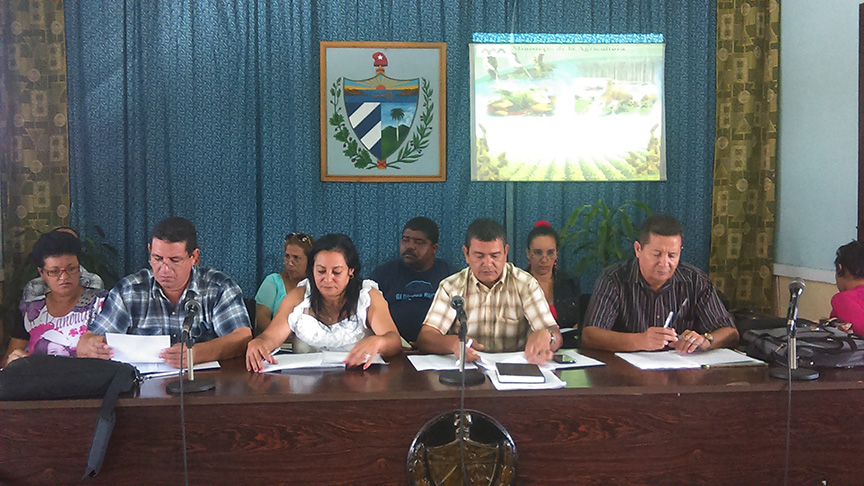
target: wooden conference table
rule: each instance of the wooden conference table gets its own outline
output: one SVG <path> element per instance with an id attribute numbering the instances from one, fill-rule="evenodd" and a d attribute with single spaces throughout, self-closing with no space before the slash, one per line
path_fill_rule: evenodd
<path id="1" fill-rule="evenodd" d="M 631 484 L 783 485 L 786 461 L 787 381 L 769 378 L 766 366 L 666 371 L 641 371 L 608 353 L 583 351 L 608 366 L 559 372 L 569 387 L 557 390 L 498 392 L 488 383 L 467 390 L 465 405 L 493 416 L 510 432 L 518 451 L 518 483 L 524 485 Z M 191 484 L 322 484 L 345 485 L 408 484 L 406 461 L 409 445 L 424 423 L 441 413 L 459 407 L 459 390 L 439 384 L 437 372 L 418 373 L 402 356 L 387 366 L 376 366 L 365 372 L 359 370 L 272 374 L 248 374 L 241 359 L 225 361 L 221 370 L 195 374 L 216 380 L 215 390 L 185 397 L 189 475 Z M 864 485 L 864 370 L 826 370 L 818 381 L 793 384 L 788 484 Z M 35 402 L 0 402 L 0 484 L 76 484 L 82 476 L 100 400 L 71 400 Z M 183 483 L 179 398 L 165 394 L 166 379 L 145 381 L 137 395 L 119 400 L 116 424 L 101 473 L 83 484 L 104 485 L 140 484 L 159 485 Z"/>

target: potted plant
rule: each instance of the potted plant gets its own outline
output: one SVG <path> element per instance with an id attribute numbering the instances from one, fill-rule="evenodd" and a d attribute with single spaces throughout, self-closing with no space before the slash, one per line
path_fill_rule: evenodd
<path id="1" fill-rule="evenodd" d="M 567 250 L 574 255 L 575 261 L 572 265 L 573 273 L 577 276 L 585 274 L 597 267 L 604 268 L 610 264 L 623 260 L 632 253 L 632 243 L 637 237 L 638 228 L 633 223 L 635 216 L 641 213 L 644 218 L 652 213 L 646 203 L 636 200 L 628 201 L 617 207 L 610 207 L 601 198 L 596 203 L 583 205 L 572 212 L 561 232 L 562 250 Z"/>

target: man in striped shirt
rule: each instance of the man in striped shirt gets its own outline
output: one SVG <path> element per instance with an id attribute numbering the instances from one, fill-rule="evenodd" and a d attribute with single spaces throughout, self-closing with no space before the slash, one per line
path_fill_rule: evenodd
<path id="1" fill-rule="evenodd" d="M 473 221 L 467 230 L 463 250 L 468 268 L 446 278 L 440 284 L 418 335 L 417 346 L 422 352 L 438 354 L 459 354 L 458 324 L 456 320 L 456 310 L 450 306 L 454 296 L 463 296 L 467 318 L 467 329 L 470 344 L 466 346 L 466 361 L 475 361 L 478 357 L 476 351 L 503 352 L 524 351 L 528 362 L 543 363 L 551 359 L 553 352 L 561 346 L 562 338 L 540 286 L 531 274 L 507 262 L 508 248 L 503 227 L 496 221 L 484 218 Z"/>
<path id="2" fill-rule="evenodd" d="M 659 350 L 669 346 L 682 353 L 737 346 L 739 336 L 732 317 L 724 307 L 706 274 L 693 266 L 679 261 L 682 248 L 682 226 L 670 215 L 652 215 L 646 219 L 640 230 L 639 239 L 634 242 L 635 258 L 606 268 L 596 282 L 585 316 L 581 344 L 586 347 L 614 351 L 632 351 Z"/>

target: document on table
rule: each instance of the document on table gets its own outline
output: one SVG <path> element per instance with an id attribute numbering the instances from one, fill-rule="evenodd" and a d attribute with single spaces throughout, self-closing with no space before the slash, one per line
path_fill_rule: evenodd
<path id="1" fill-rule="evenodd" d="M 540 383 L 502 383 L 499 379 L 496 371 L 493 366 L 492 370 L 486 369 L 484 371 L 487 377 L 489 378 L 496 390 L 506 391 L 509 390 L 522 390 L 545 389 L 556 389 L 565 387 L 566 383 L 556 376 L 552 370 L 540 366 L 540 370 L 544 377 L 544 382 Z"/>
<path id="2" fill-rule="evenodd" d="M 179 369 L 173 367 L 163 362 L 161 363 L 132 363 L 146 379 L 151 379 L 175 376 L 179 375 Z M 193 366 L 196 372 L 214 369 L 218 369 L 221 367 L 218 361 L 209 361 L 211 362 L 197 363 Z"/>
<path id="3" fill-rule="evenodd" d="M 448 355 L 408 355 L 409 360 L 418 372 L 427 371 L 459 370 L 459 359 L 453 354 Z M 477 369 L 476 365 L 472 363 L 466 363 L 465 369 Z"/>
<path id="4" fill-rule="evenodd" d="M 763 365 L 767 363 L 730 349 L 721 348 L 702 352 L 687 354 L 681 354 L 674 350 L 651 352 L 632 352 L 628 353 L 620 352 L 615 355 L 642 370 L 689 369 L 704 367 L 721 366 Z"/>
<path id="5" fill-rule="evenodd" d="M 554 389 L 566 387 L 566 383 L 559 378 L 554 374 L 554 370 L 560 364 L 551 361 L 539 366 L 544 378 L 543 383 L 502 383 L 498 377 L 495 363 L 527 363 L 524 352 L 497 353 L 493 353 L 477 352 L 480 359 L 476 364 L 481 368 L 497 390 L 519 390 L 542 389 Z"/>
<path id="6" fill-rule="evenodd" d="M 262 372 L 271 372 L 294 369 L 308 369 L 345 368 L 344 360 L 346 359 L 349 353 L 345 352 L 323 351 L 325 352 L 290 354 L 278 354 L 273 356 L 276 360 L 278 364 L 271 364 L 265 361 L 263 364 Z M 377 354 L 371 358 L 372 364 L 381 364 L 386 365 L 386 363 L 380 355 Z"/>
<path id="7" fill-rule="evenodd" d="M 171 346 L 169 336 L 163 335 L 137 335 L 113 333 L 106 333 L 106 342 L 114 351 L 113 360 L 129 363 L 138 369 L 140 374 L 159 373 L 167 373 L 163 376 L 170 376 L 170 372 L 177 373 L 178 369 L 169 365 L 159 358 L 159 354 L 162 350 Z M 221 368 L 217 361 L 197 363 L 193 366 L 195 371 Z"/>
<path id="8" fill-rule="evenodd" d="M 162 359 L 159 358 L 159 354 L 162 350 L 171 346 L 170 340 L 170 336 L 164 335 L 139 335 L 112 333 L 105 333 L 106 342 L 114 351 L 114 356 L 112 360 L 135 364 L 138 363 L 163 363 Z"/>
<path id="9" fill-rule="evenodd" d="M 448 355 L 409 355 L 408 359 L 417 371 L 436 371 L 459 370 L 459 359 L 453 354 Z M 485 369 L 494 369 L 496 362 L 521 363 L 528 363 L 522 351 L 506 353 L 493 353 L 477 352 L 481 359 L 476 363 L 466 363 L 466 369 L 474 369 L 478 367 Z M 590 357 L 582 355 L 575 350 L 559 350 L 559 353 L 569 357 L 574 361 L 565 363 L 559 363 L 552 361 L 546 363 L 540 367 L 549 370 L 595 366 L 601 366 L 606 364 Z"/>
<path id="10" fill-rule="evenodd" d="M 573 360 L 572 362 L 560 363 L 554 361 L 550 361 L 538 366 L 542 369 L 549 370 L 576 368 L 596 366 L 603 366 L 605 363 L 590 357 L 582 355 L 575 350 L 568 349 L 566 350 L 559 350 L 557 354 L 562 354 Z M 497 362 L 516 363 L 527 363 L 524 352 L 495 353 L 477 352 L 480 357 L 479 365 L 485 369 L 494 369 Z"/>

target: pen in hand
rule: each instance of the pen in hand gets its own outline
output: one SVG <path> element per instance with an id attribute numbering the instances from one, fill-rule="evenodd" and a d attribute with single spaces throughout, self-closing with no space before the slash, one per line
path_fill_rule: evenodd
<path id="1" fill-rule="evenodd" d="M 674 311 L 670 311 L 667 317 L 663 326 L 663 328 L 668 328 L 671 322 L 674 315 Z"/>
<path id="2" fill-rule="evenodd" d="M 670 311 L 663 326 L 663 328 L 668 328 L 672 321 L 676 313 L 675 311 Z M 686 297 L 679 308 L 677 313 L 681 313 L 683 311 L 689 300 L 689 297 Z"/>

